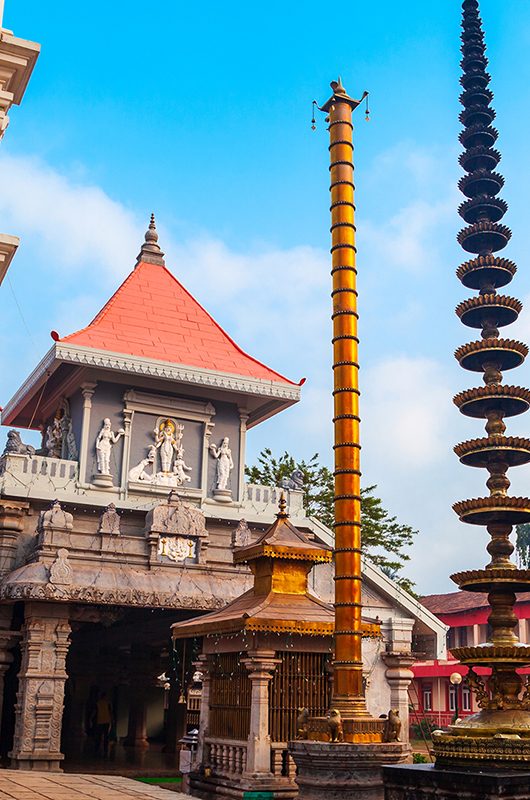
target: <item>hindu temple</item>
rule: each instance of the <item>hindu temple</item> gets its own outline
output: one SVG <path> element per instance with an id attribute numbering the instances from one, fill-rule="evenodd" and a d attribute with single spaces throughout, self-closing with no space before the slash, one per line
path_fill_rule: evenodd
<path id="1" fill-rule="evenodd" d="M 247 431 L 299 401 L 302 387 L 244 352 L 168 270 L 152 217 L 131 273 L 88 326 L 71 334 L 53 331 L 50 349 L 2 410 L 2 423 L 10 428 L 0 463 L 0 677 L 2 757 L 11 767 L 46 770 L 73 769 L 103 759 L 93 730 L 98 698 L 108 697 L 113 709 L 107 768 L 119 770 L 121 761 L 176 774 L 179 742 L 189 728 L 199 725 L 201 685 L 193 681 L 202 637 L 171 636 L 170 625 L 222 608 L 253 587 L 251 563 L 234 557 L 239 549 L 259 539 L 275 519 L 282 490 L 290 523 L 319 550 L 328 552 L 333 534 L 303 509 L 303 487 L 296 475 L 283 489 L 247 484 L 244 473 Z M 411 652 L 413 635 L 432 653 L 443 653 L 445 626 L 367 561 L 363 567 L 367 617 L 378 618 L 386 642 L 366 644 L 371 655 L 367 679 L 380 714 L 399 704 L 404 720 L 407 714 L 406 686 L 411 679 L 385 663 L 387 652 Z M 332 566 L 326 561 L 314 564 L 308 577 L 308 587 L 321 604 L 332 601 Z M 25 444 L 22 429 L 41 431 L 41 447 Z M 272 770 L 285 770 L 286 754 L 276 757 Z"/>

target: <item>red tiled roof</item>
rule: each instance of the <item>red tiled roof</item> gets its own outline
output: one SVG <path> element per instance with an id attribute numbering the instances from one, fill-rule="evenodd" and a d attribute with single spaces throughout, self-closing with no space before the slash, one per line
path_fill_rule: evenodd
<path id="1" fill-rule="evenodd" d="M 434 614 L 448 614 L 482 608 L 488 606 L 487 593 L 478 593 L 472 592 L 458 591 L 450 593 L 430 595 L 420 598 L 421 603 Z M 530 602 L 530 592 L 521 592 L 517 594 L 517 602 Z"/>
<path id="2" fill-rule="evenodd" d="M 65 342 L 107 351 L 148 358 L 238 375 L 294 385 L 291 381 L 245 353 L 164 266 L 141 261 L 88 326 L 58 341 Z"/>

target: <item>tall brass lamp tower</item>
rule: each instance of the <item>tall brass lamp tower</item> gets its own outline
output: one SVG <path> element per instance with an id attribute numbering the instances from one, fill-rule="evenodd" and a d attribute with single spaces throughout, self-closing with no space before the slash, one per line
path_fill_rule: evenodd
<path id="1" fill-rule="evenodd" d="M 521 643 L 515 631 L 518 621 L 514 611 L 517 592 L 530 590 L 530 570 L 518 568 L 510 559 L 514 548 L 509 538 L 513 525 L 530 521 L 530 499 L 508 495 L 510 483 L 506 473 L 510 467 L 530 463 L 530 439 L 506 435 L 505 419 L 525 412 L 530 404 L 530 393 L 527 389 L 503 383 L 503 372 L 521 365 L 529 351 L 525 344 L 500 336 L 500 329 L 516 320 L 523 306 L 518 300 L 497 292 L 511 281 L 516 271 L 515 263 L 496 255 L 509 241 L 512 232 L 500 222 L 507 209 L 507 203 L 498 196 L 505 182 L 496 169 L 501 157 L 494 147 L 498 133 L 492 125 L 494 118 L 483 32 L 477 0 L 464 0 L 462 26 L 461 123 L 460 141 L 464 148 L 459 161 L 466 174 L 460 179 L 459 187 L 465 198 L 458 211 L 467 224 L 457 236 L 462 249 L 474 256 L 458 268 L 457 276 L 466 288 L 477 290 L 479 294 L 460 303 L 455 311 L 463 324 L 481 332 L 481 338 L 458 348 L 455 355 L 463 369 L 481 374 L 485 385 L 460 392 L 453 400 L 461 412 L 468 417 L 486 420 L 486 436 L 465 441 L 454 448 L 462 464 L 487 469 L 489 496 L 458 502 L 453 508 L 464 523 L 486 526 L 491 539 L 487 547 L 491 560 L 484 569 L 463 571 L 450 577 L 462 590 L 489 593 L 491 640 L 484 644 L 453 649 L 453 655 L 470 669 L 467 677 L 481 711 L 451 725 L 447 733 L 434 735 L 434 748 L 437 766 L 484 766 L 528 768 L 530 757 L 530 686 L 516 670 L 530 664 L 530 646 Z M 484 679 L 475 672 L 475 666 L 491 668 L 491 677 Z"/>

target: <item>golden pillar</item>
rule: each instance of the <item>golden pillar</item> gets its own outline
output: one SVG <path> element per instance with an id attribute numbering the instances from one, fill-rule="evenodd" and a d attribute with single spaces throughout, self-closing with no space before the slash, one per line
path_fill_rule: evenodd
<path id="1" fill-rule="evenodd" d="M 360 429 L 358 374 L 358 357 L 355 225 L 354 221 L 353 138 L 352 112 L 363 100 L 355 100 L 348 96 L 339 78 L 338 82 L 332 82 L 333 95 L 320 109 L 328 113 L 330 141 L 331 245 L 332 268 L 334 407 L 335 503 L 335 647 L 332 706 L 340 711 L 343 718 L 351 721 L 350 731 L 370 730 L 369 740 L 378 739 L 377 730 L 366 709 L 363 685 L 362 645 L 361 560 Z"/>

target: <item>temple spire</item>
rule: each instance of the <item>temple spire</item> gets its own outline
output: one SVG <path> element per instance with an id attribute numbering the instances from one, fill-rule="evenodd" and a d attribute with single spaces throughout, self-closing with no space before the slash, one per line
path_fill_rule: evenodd
<path id="1" fill-rule="evenodd" d="M 165 266 L 164 254 L 158 243 L 158 233 L 156 227 L 155 216 L 151 213 L 150 223 L 145 235 L 145 239 L 140 249 L 137 259 L 136 266 L 141 262 L 155 264 Z"/>

